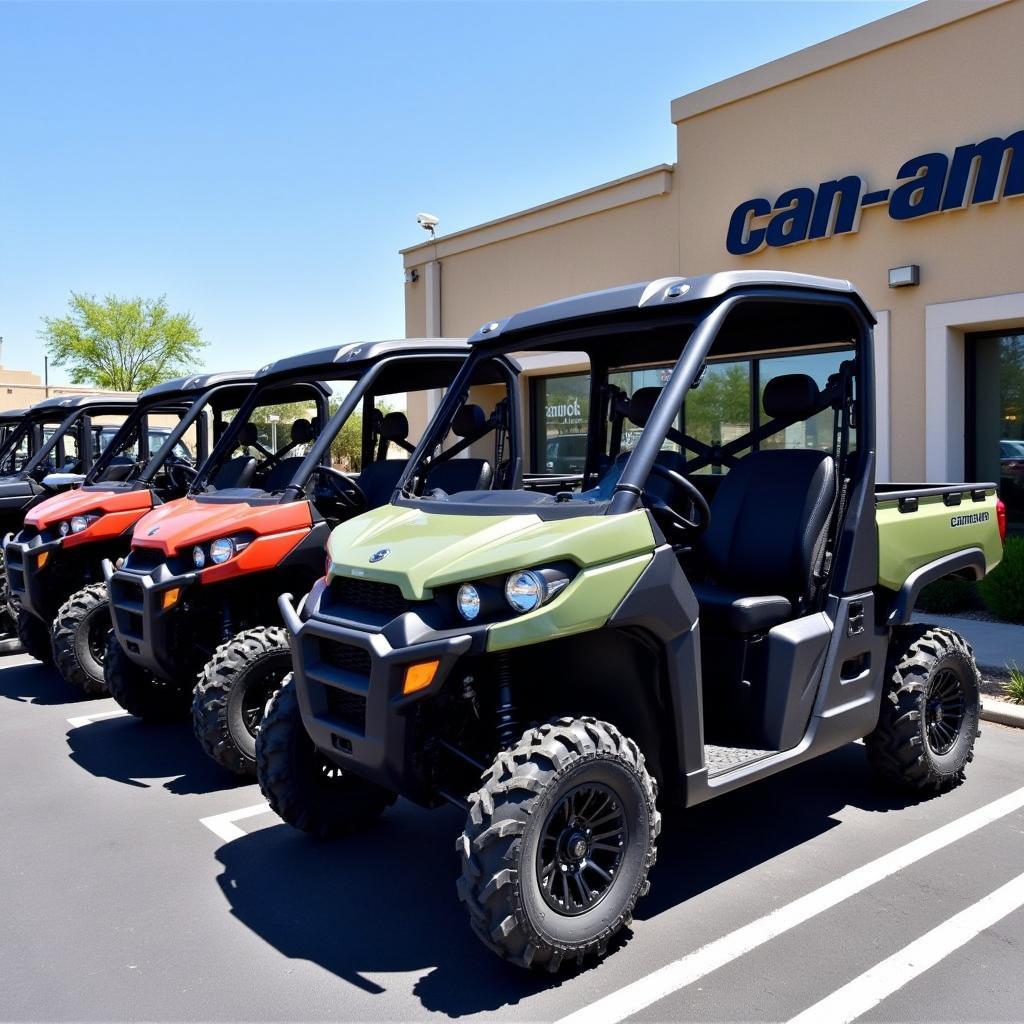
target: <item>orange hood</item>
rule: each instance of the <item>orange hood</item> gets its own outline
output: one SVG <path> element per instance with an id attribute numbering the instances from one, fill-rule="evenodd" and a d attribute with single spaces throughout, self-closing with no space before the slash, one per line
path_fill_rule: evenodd
<path id="1" fill-rule="evenodd" d="M 183 498 L 155 508 L 137 523 L 133 533 L 132 546 L 159 549 L 169 558 L 200 543 L 245 531 L 259 537 L 312 528 L 312 521 L 308 503 L 304 501 L 267 505 L 254 505 L 244 502 L 221 503 L 197 501 L 193 498 Z"/>
<path id="2" fill-rule="evenodd" d="M 113 513 L 126 512 L 141 512 L 152 507 L 152 492 L 148 489 L 118 491 L 96 490 L 85 490 L 79 488 L 50 497 L 33 508 L 25 517 L 25 524 L 40 530 L 47 529 L 80 514 L 91 512 Z"/>

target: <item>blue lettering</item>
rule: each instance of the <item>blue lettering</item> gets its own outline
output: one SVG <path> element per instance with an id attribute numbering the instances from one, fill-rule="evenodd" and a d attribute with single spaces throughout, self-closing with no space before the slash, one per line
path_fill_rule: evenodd
<path id="1" fill-rule="evenodd" d="M 999 199 L 997 192 L 1004 161 L 1007 165 L 1003 196 L 1010 197 L 1024 194 L 1024 130 L 1011 134 L 1007 139 L 989 138 L 979 143 L 960 146 L 954 151 L 948 182 L 942 204 L 942 210 L 946 211 L 963 207 L 968 200 L 970 204 L 989 203 Z M 976 172 L 969 199 L 968 192 L 972 172 Z"/>
<path id="2" fill-rule="evenodd" d="M 776 212 L 769 223 L 766 236 L 767 244 L 772 247 L 780 247 L 806 240 L 816 193 L 811 188 L 793 188 L 783 193 L 776 202 L 774 208 Z"/>
<path id="3" fill-rule="evenodd" d="M 771 204 L 763 198 L 755 198 L 740 204 L 734 211 L 730 220 L 726 243 L 728 252 L 735 255 L 751 255 L 764 246 L 765 228 L 751 228 L 751 220 L 756 217 L 761 217 L 771 213 Z"/>
<path id="4" fill-rule="evenodd" d="M 911 159 L 900 168 L 897 175 L 898 180 L 909 179 L 894 190 L 889 205 L 889 216 L 896 220 L 908 220 L 937 212 L 940 206 L 949 162 L 947 157 L 940 153 L 929 153 Z"/>
<path id="5" fill-rule="evenodd" d="M 833 234 L 843 234 L 855 231 L 861 194 L 864 183 L 860 177 L 851 175 L 840 179 L 821 183 L 816 197 L 808 238 L 813 239 L 823 238 Z"/>

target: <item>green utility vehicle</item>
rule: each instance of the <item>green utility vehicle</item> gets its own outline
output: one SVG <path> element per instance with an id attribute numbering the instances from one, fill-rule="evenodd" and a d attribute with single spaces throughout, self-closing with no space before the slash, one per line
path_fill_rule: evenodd
<path id="1" fill-rule="evenodd" d="M 749 271 L 656 281 L 558 301 L 484 326 L 387 504 L 338 527 L 330 537 L 328 573 L 297 608 L 284 596 L 280 605 L 292 640 L 294 673 L 272 699 L 257 742 L 259 783 L 274 809 L 294 826 L 321 835 L 340 834 L 371 821 L 400 794 L 426 807 L 452 802 L 466 810 L 458 893 L 482 942 L 510 962 L 549 969 L 604 953 L 648 888 L 663 804 L 695 805 L 865 736 L 869 762 L 890 782 L 927 794 L 958 784 L 972 755 L 979 719 L 979 679 L 970 646 L 951 630 L 910 624 L 916 597 L 926 583 L 945 576 L 981 577 L 1001 559 L 1001 513 L 993 484 L 877 485 L 871 313 L 849 283 L 803 275 Z M 449 493 L 424 485 L 461 409 L 476 360 L 524 352 L 522 363 L 589 363 L 586 461 L 579 481 L 552 494 L 526 488 Z M 535 465 L 556 428 L 540 415 L 556 403 L 539 401 L 531 431 Z M 565 380 L 533 380 L 552 394 Z"/>

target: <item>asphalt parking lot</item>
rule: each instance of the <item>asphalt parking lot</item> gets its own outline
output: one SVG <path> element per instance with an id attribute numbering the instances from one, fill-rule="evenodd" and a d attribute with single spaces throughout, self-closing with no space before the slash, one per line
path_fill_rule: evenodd
<path id="1" fill-rule="evenodd" d="M 1024 732 L 986 724 L 967 784 L 937 800 L 913 804 L 874 788 L 857 745 L 685 814 L 667 815 L 650 895 L 640 903 L 632 933 L 603 964 L 553 980 L 501 965 L 473 939 L 454 894 L 456 809 L 428 813 L 401 802 L 367 835 L 333 845 L 312 843 L 263 810 L 257 786 L 239 784 L 203 757 L 187 723 L 153 728 L 118 714 L 112 700 L 82 701 L 54 673 L 21 656 L 5 656 L 0 668 L 0 1018 L 27 1020 L 403 1020 L 481 1015 L 512 1020 L 783 1020 L 1018 1021 L 1024 1014 L 1024 769 Z"/>

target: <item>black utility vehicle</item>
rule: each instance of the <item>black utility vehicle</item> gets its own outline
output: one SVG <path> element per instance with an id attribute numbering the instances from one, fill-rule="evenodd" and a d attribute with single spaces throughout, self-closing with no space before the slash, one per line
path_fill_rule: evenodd
<path id="1" fill-rule="evenodd" d="M 100 453 L 100 420 L 121 422 L 135 407 L 135 399 L 96 395 L 52 397 L 32 406 L 9 433 L 0 451 L 0 536 L 6 538 L 21 527 L 25 514 L 36 505 L 52 495 L 80 483 Z M 18 615 L 17 600 L 12 601 L 4 572 L 4 604 L 2 633 L 9 639 L 17 627 L 33 630 L 32 619 Z M 27 632 L 21 639 L 23 644 L 42 649 Z"/>

